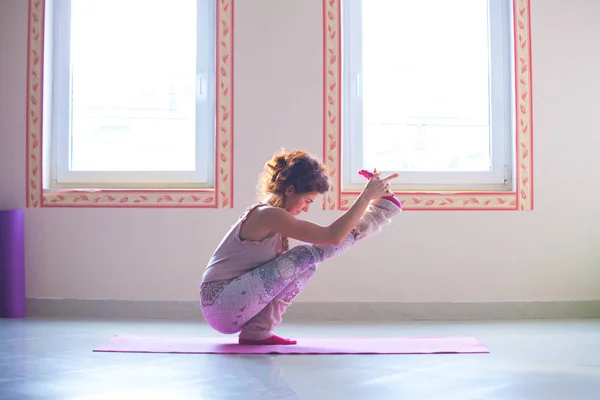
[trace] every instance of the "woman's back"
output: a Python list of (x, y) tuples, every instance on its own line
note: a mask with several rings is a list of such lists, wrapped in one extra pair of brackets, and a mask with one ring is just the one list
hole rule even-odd
[(225, 279), (231, 279), (239, 276), (263, 264), (272, 260), (282, 253), (282, 236), (277, 233), (270, 235), (259, 241), (247, 240), (242, 239), (240, 232), (243, 225), (253, 211), (260, 207), (268, 207), (268, 205), (263, 203), (259, 203), (245, 209), (246, 210), (225, 236), (215, 251), (211, 258), (203, 275), (202, 282), (207, 282)]

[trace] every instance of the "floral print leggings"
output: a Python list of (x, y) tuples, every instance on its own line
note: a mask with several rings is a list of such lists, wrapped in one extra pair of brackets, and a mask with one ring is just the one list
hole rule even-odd
[(273, 260), (254, 269), (236, 278), (202, 283), (200, 287), (201, 308), (206, 321), (212, 328), (223, 334), (229, 334), (240, 332), (255, 316), (259, 319), (261, 311), (267, 312), (269, 307), (277, 307), (274, 303), (278, 302), (281, 309), (269, 312), (277, 315), (260, 319), (268, 321), (259, 321), (263, 326), (263, 330), (268, 331), (278, 324), (281, 320), (281, 315), (286, 307), (303, 289), (316, 272), (318, 263), (340, 254), (352, 246), (357, 241), (357, 234), (353, 230), (339, 246), (324, 246), (308, 244), (299, 245), (288, 250)]

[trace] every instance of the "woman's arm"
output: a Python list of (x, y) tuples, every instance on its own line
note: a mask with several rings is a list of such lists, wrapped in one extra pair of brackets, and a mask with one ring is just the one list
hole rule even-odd
[(258, 213), (256, 222), (270, 232), (278, 232), (287, 237), (309, 243), (324, 245), (339, 245), (347, 236), (358, 223), (365, 211), (370, 201), (373, 199), (379, 198), (387, 194), (385, 188), (388, 181), (398, 176), (398, 174), (394, 174), (382, 179), (379, 178), (379, 173), (376, 173), (369, 181), (355, 202), (347, 211), (328, 226), (323, 226), (307, 221), (300, 220), (296, 218), (283, 209), (279, 208), (269, 208), (263, 209)]

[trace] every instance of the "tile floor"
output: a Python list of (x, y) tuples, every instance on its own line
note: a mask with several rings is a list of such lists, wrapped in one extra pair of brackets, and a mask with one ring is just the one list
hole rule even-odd
[(93, 353), (92, 349), (114, 334), (204, 336), (218, 336), (205, 325), (197, 322), (153, 320), (138, 321), (29, 319), (21, 320), (0, 319), (0, 399), (115, 399), (308, 399), (312, 400), (395, 399), (494, 400), (498, 399), (535, 400), (573, 399), (578, 400), (600, 400), (600, 320), (558, 320), (479, 322), (310, 323), (285, 323), (277, 333), (295, 338), (310, 337), (472, 336), (484, 342), (492, 353), (473, 355), (256, 355), (248, 356)]

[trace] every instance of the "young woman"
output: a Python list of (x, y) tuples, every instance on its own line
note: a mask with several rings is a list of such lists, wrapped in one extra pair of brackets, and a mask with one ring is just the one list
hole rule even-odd
[[(200, 287), (201, 309), (207, 323), (218, 332), (228, 334), (239, 333), (239, 344), (296, 344), (295, 340), (285, 339), (274, 334), (273, 329), (281, 323), (283, 313), (293, 300), (305, 287), (316, 271), (318, 263), (337, 255), (351, 247), (356, 241), (377, 233), (396, 216), (401, 212), (401, 205), (390, 190), (390, 181), (399, 175), (395, 173), (381, 179), (379, 173), (360, 172), (370, 179), (355, 202), (347, 211), (327, 227), (295, 218), (307, 210), (316, 199), (330, 189), (330, 182), (323, 165), (308, 153), (301, 151), (293, 151), (275, 156), (265, 166), (260, 183), (265, 201), (249, 206), (227, 233), (212, 256), (204, 273)], [(289, 248), (288, 237), (307, 243)]]

